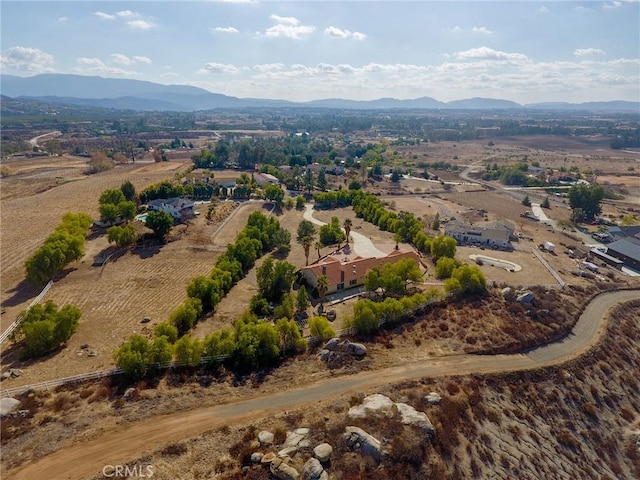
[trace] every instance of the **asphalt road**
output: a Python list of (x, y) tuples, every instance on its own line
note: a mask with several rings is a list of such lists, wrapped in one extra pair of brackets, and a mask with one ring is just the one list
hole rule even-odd
[(120, 465), (158, 450), (168, 443), (195, 437), (222, 426), (254, 421), (270, 415), (343, 396), (353, 392), (366, 392), (380, 386), (427, 377), (508, 372), (534, 369), (562, 363), (584, 353), (599, 340), (604, 332), (609, 309), (619, 303), (640, 298), (640, 290), (627, 290), (601, 294), (588, 305), (571, 334), (563, 340), (531, 351), (525, 354), (503, 355), (460, 355), (438, 358), (385, 369), (326, 379), (303, 387), (268, 395), (258, 395), (238, 402), (148, 418), (102, 435), (92, 440), (67, 446), (41, 459), (7, 475), (8, 479), (40, 480), (77, 479), (92, 477), (100, 473), (105, 465)]

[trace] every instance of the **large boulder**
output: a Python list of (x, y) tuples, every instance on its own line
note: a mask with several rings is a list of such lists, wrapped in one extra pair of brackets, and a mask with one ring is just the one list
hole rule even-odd
[(372, 414), (382, 412), (388, 416), (392, 416), (394, 403), (389, 397), (381, 394), (374, 394), (364, 398), (362, 404), (351, 407), (348, 412), (349, 418), (364, 418)]
[(340, 338), (335, 337), (337, 338), (333, 338), (328, 341), (327, 342), (324, 347), (325, 350), (334, 351), (337, 349), (340, 342)]
[(0, 399), (0, 417), (6, 416), (12, 413), (17, 409), (21, 402), (16, 399), (7, 397)]
[(405, 403), (396, 403), (396, 406), (401, 416), (403, 424), (417, 426), (431, 436), (435, 435), (435, 429), (430, 420), (424, 412), (419, 412), (413, 407)]
[(276, 458), (278, 459), (273, 460), (270, 467), (270, 470), (273, 476), (280, 480), (298, 480), (300, 476), (297, 470), (286, 463), (282, 459)]
[(303, 480), (319, 480), (324, 470), (319, 460), (315, 458), (310, 458), (305, 464), (302, 470), (301, 475)]
[(353, 450), (358, 450), (363, 454), (371, 457), (374, 459), (379, 461), (381, 457), (381, 442), (360, 428), (355, 426), (347, 426), (343, 435), (344, 438), (348, 447)]
[(275, 453), (273, 452), (269, 452), (265, 454), (264, 454), (261, 459), (261, 464), (269, 464), (273, 462), (277, 457)]
[(333, 451), (333, 449), (331, 445), (327, 443), (323, 443), (316, 446), (313, 451), (315, 456), (320, 462), (324, 463), (328, 461)]
[(260, 431), (258, 435), (258, 440), (262, 446), (269, 446), (273, 444), (274, 439), (274, 435), (272, 432), (266, 431)]
[(358, 357), (362, 357), (366, 355), (367, 351), (366, 347), (362, 344), (358, 343), (354, 343), (348, 342), (346, 345), (347, 351), (352, 355)]

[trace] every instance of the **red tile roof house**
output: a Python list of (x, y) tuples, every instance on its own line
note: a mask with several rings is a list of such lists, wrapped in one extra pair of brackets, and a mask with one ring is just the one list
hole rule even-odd
[(396, 251), (394, 244), (390, 250), (387, 245), (375, 245), (382, 252), (389, 252), (386, 256), (365, 258), (354, 254), (347, 246), (335, 252), (300, 270), (301, 275), (310, 287), (315, 288), (317, 284), (317, 280), (320, 275), (325, 275), (328, 280), (327, 294), (358, 287), (363, 285), (368, 272), (378, 266), (389, 263), (394, 263), (403, 258), (411, 258), (421, 265), (418, 255), (410, 246), (401, 244)]

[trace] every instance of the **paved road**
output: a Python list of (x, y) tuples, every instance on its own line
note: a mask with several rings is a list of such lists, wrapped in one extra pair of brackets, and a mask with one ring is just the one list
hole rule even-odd
[(238, 402), (148, 418), (111, 432), (107, 432), (92, 440), (67, 446), (17, 471), (10, 472), (5, 478), (30, 480), (87, 478), (97, 475), (105, 465), (123, 464), (162, 448), (167, 443), (195, 437), (222, 426), (254, 421), (284, 411), (343, 396), (356, 391), (365, 392), (380, 386), (427, 377), (520, 371), (534, 369), (561, 363), (585, 353), (604, 333), (608, 309), (619, 303), (640, 298), (640, 290), (628, 290), (602, 294), (594, 299), (585, 309), (571, 335), (559, 342), (533, 350), (525, 354), (503, 355), (461, 355), (437, 358), (385, 369), (326, 379), (303, 387), (268, 395), (258, 395)]

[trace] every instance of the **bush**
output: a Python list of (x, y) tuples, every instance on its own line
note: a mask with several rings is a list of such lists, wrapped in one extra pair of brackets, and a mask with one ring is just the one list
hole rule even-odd
[(317, 337), (325, 341), (335, 337), (336, 333), (328, 320), (324, 317), (318, 316), (314, 316), (309, 321), (310, 333), (312, 337)]

